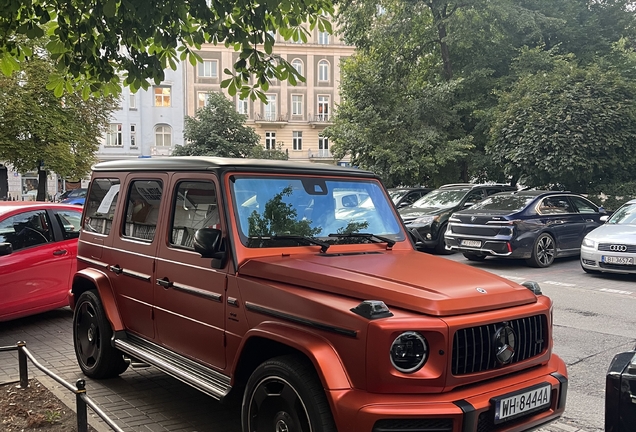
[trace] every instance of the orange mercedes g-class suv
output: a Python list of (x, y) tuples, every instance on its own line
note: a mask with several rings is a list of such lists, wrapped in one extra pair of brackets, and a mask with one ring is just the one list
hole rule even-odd
[(522, 431), (557, 418), (564, 410), (568, 383), (565, 363), (552, 352), (552, 304), (535, 283), (519, 284), (463, 264), (417, 251), (379, 178), (370, 172), (327, 165), (281, 161), (192, 157), (103, 162), (95, 165), (84, 210), (78, 252), (78, 268), (69, 297), (74, 311), (74, 345), (80, 367), (89, 378), (115, 377), (137, 362), (149, 364), (221, 401), (233, 394), (242, 397), (242, 429), (246, 432)]

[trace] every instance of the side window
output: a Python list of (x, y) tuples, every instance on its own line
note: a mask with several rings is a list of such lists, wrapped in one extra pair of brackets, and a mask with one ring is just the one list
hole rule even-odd
[(489, 196), (503, 191), (502, 189), (486, 189), (486, 196)]
[(570, 204), (566, 196), (554, 196), (544, 198), (539, 207), (539, 212), (546, 215), (553, 214), (562, 214), (575, 213)]
[(598, 208), (590, 202), (586, 200), (576, 196), (569, 196), (570, 200), (572, 200), (575, 206), (579, 213), (598, 213)]
[(81, 212), (77, 211), (66, 210), (54, 211), (55, 217), (62, 231), (64, 241), (65, 240), (74, 239), (79, 237), (80, 228), (81, 224)]
[(83, 227), (84, 230), (100, 234), (108, 235), (112, 225), (113, 217), (116, 211), (117, 197), (119, 192), (120, 184), (119, 179), (100, 178), (92, 180), (87, 200), (85, 204), (85, 217)]
[(421, 197), (421, 193), (419, 192), (411, 192), (413, 193), (409, 193), (403, 202), (410, 205)]
[(474, 204), (482, 200), (483, 198), (482, 191), (480, 190), (474, 190), (476, 191), (471, 191), (468, 195), (465, 201), (465, 204)]
[(44, 210), (24, 212), (8, 218), (0, 223), (0, 243), (6, 242), (11, 243), (14, 251), (49, 243), (52, 239), (48, 219)]
[(158, 180), (137, 180), (131, 182), (126, 199), (126, 217), (123, 232), (124, 236), (142, 240), (151, 241), (154, 239), (163, 189), (162, 182)]
[(175, 198), (172, 213), (172, 225), (170, 237), (170, 245), (180, 246), (192, 249), (192, 247), (195, 232), (201, 228), (219, 228), (220, 219), (215, 186), (212, 182), (196, 181), (182, 181), (177, 184)]

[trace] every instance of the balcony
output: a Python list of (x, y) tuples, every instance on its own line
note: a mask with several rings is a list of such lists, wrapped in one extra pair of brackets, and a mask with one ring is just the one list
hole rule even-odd
[(331, 120), (331, 118), (329, 114), (323, 114), (311, 115), (311, 113), (308, 117), (309, 124), (310, 124), (312, 128), (315, 128), (316, 126), (317, 125), (325, 127), (333, 124)]
[(173, 148), (170, 146), (151, 146), (150, 148), (150, 152), (152, 156), (170, 156), (172, 153)]
[(254, 120), (255, 124), (259, 125), (274, 126), (284, 127), (289, 121), (289, 116), (286, 114), (282, 114), (278, 115), (273, 113), (265, 113), (263, 114), (257, 113)]
[(325, 149), (313, 150), (309, 149), (311, 150), (308, 150), (308, 158), (311, 159), (333, 159), (333, 155), (329, 149)]

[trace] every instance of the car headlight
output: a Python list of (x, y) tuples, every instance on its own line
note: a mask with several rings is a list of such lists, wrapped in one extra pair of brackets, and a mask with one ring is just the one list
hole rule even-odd
[(582, 246), (595, 249), (596, 247), (596, 242), (586, 237), (586, 238), (583, 239)]
[(438, 219), (439, 219), (439, 216), (422, 216), (413, 220), (412, 224), (425, 225), (429, 225), (431, 224)]
[(390, 355), (392, 365), (400, 372), (405, 373), (412, 373), (417, 371), (426, 363), (428, 356), (428, 341), (420, 334), (413, 331), (408, 331), (399, 335), (393, 342), (391, 346)]

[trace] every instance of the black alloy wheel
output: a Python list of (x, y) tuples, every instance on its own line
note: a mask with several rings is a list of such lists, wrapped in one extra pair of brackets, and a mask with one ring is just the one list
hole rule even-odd
[(336, 432), (335, 426), (328, 402), (322, 385), (311, 363), (299, 356), (290, 355), (274, 358), (266, 361), (256, 368), (248, 380), (243, 398), (242, 409), (242, 430), (252, 432)]
[(440, 228), (438, 232), (438, 241), (434, 248), (435, 253), (438, 254), (443, 255), (447, 255), (452, 253), (452, 251), (446, 249), (446, 244), (444, 235), (447, 229), (447, 224), (443, 224)]
[(97, 379), (116, 377), (125, 371), (128, 365), (120, 351), (111, 346), (111, 339), (113, 332), (104, 312), (100, 297), (93, 291), (86, 291), (80, 295), (74, 311), (73, 324), (73, 335), (75, 352), (80, 367), (86, 376)]
[(542, 233), (536, 240), (533, 246), (532, 255), (527, 261), (528, 264), (533, 267), (544, 268), (550, 266), (554, 261), (556, 253), (556, 245), (554, 239), (550, 234)]
[(470, 261), (475, 261), (480, 262), (478, 261), (483, 261), (486, 259), (486, 255), (477, 254), (465, 252), (463, 254), (465, 258), (469, 260)]

